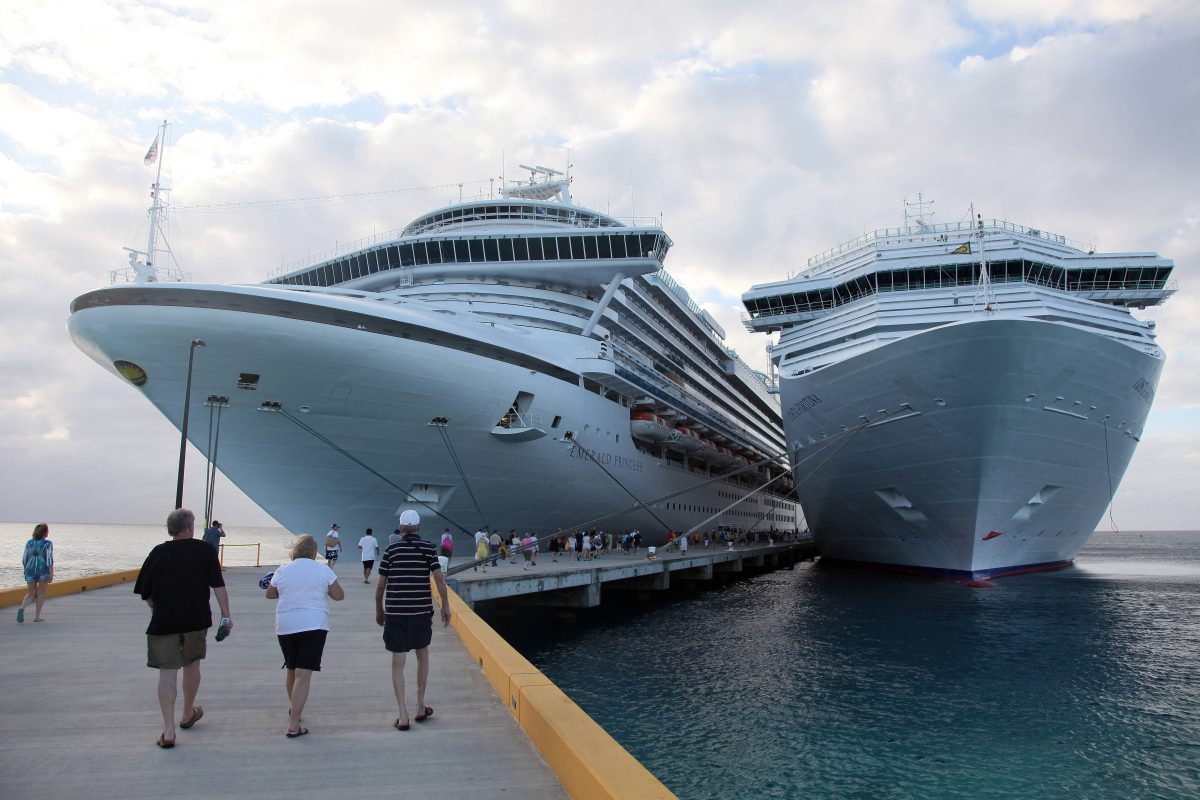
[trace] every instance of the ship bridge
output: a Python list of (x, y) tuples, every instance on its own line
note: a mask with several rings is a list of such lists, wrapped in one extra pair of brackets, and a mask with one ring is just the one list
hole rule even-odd
[(994, 220), (985, 222), (974, 233), (966, 223), (873, 232), (810, 259), (808, 267), (784, 281), (754, 286), (741, 297), (746, 310), (741, 319), (747, 330), (769, 333), (806, 323), (863, 298), (884, 293), (977, 286), (981, 283), (985, 263), (990, 283), (1023, 283), (1057, 290), (1082, 298), (1126, 309), (1159, 305), (1177, 291), (1177, 282), (1171, 279), (1174, 262), (1149, 252), (1097, 253), (1089, 246), (1084, 250), (1058, 235)]

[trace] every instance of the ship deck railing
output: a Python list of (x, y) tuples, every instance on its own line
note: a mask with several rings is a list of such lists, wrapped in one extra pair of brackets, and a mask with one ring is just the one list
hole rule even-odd
[[(911, 227), (877, 229), (808, 258), (806, 264), (789, 272), (788, 278), (792, 279), (814, 270), (828, 268), (870, 248), (886, 245), (925, 243), (931, 244), (946, 243), (952, 238), (973, 237), (979, 230), (976, 223), (968, 221), (934, 224)], [(1008, 233), (1043, 239), (1056, 245), (1070, 247), (1087, 252), (1095, 251), (1094, 245), (1070, 240), (1065, 236), (1001, 220), (983, 220), (983, 233)]]
[[(326, 250), (284, 263), (268, 272), (268, 280), (306, 266), (315, 265), (374, 245), (393, 242), (400, 239), (451, 228), (461, 229), (474, 223), (521, 220), (510, 212), (498, 212), (473, 216), (469, 221), (457, 220), (444, 220), (416, 227), (397, 228), (340, 244)], [(545, 217), (529, 218), (551, 229), (596, 229), (604, 226), (578, 216), (574, 218)], [(651, 217), (616, 218), (625, 228), (661, 228), (658, 219)]]
[[(800, 303), (790, 303), (741, 314), (742, 325), (753, 333), (765, 325), (775, 326), (809, 321), (820, 314), (877, 294), (951, 288), (971, 289), (977, 285), (948, 278), (926, 282), (920, 286), (890, 287), (873, 285), (866, 292)], [(1069, 280), (1064, 283), (1015, 278), (1010, 280), (992, 278), (993, 285), (1029, 284), (1078, 294), (1088, 299), (1109, 301), (1124, 300), (1129, 305), (1136, 305), (1140, 302), (1160, 302), (1178, 291), (1178, 279), (1168, 281), (1145, 279), (1115, 280)], [(772, 298), (756, 298), (758, 302)], [(794, 293), (795, 289), (778, 295)]]

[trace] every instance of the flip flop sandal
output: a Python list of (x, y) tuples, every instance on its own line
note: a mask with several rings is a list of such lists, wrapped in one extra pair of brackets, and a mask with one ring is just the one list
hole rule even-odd
[(155, 743), (159, 748), (168, 749), (175, 747), (175, 740), (173, 739), (167, 740), (163, 734), (160, 734)]
[(396, 729), (400, 731), (406, 731), (410, 730), (410, 724), (401, 724), (398, 717), (393, 724)]
[(285, 735), (288, 738), (297, 738), (305, 735), (309, 733), (309, 729), (301, 727), (298, 731), (287, 731)]
[(425, 706), (423, 713), (419, 714), (414, 717), (414, 720), (419, 723), (424, 721), (429, 718), (433, 715), (433, 711), (432, 707)]
[(192, 717), (188, 721), (179, 723), (179, 727), (183, 729), (190, 729), (202, 718), (204, 713), (203, 708), (199, 705), (195, 705), (194, 708)]

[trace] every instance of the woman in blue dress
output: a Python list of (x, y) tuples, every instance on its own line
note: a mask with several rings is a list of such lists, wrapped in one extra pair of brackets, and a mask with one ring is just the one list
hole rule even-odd
[(40, 523), (35, 526), (31, 539), (26, 543), (22, 561), (24, 569), (24, 578), (28, 586), (28, 593), (24, 598), (17, 613), (17, 623), (23, 623), (25, 608), (32, 603), (35, 604), (35, 622), (45, 621), (42, 615), (48, 583), (53, 580), (54, 570), (53, 547), (48, 537), (49, 529), (47, 523)]

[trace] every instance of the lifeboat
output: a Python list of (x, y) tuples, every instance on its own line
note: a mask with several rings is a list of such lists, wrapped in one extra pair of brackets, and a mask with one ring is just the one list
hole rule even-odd
[(748, 466), (750, 462), (742, 455), (734, 455), (731, 466), (736, 470), (739, 470)]
[(698, 452), (703, 446), (703, 442), (699, 434), (687, 428), (678, 425), (675, 429), (680, 435), (675, 445), (679, 449), (689, 454)]
[(707, 439), (701, 438), (701, 447), (695, 452), (694, 457), (707, 463), (713, 463), (717, 455), (717, 449), (713, 442)]
[(654, 443), (662, 443), (672, 436), (673, 430), (664, 419), (649, 412), (632, 412), (630, 420), (631, 435), (636, 439)]
[(732, 464), (733, 456), (731, 452), (726, 448), (716, 444), (715, 449), (716, 453), (710, 462), (717, 468), (724, 468)]

